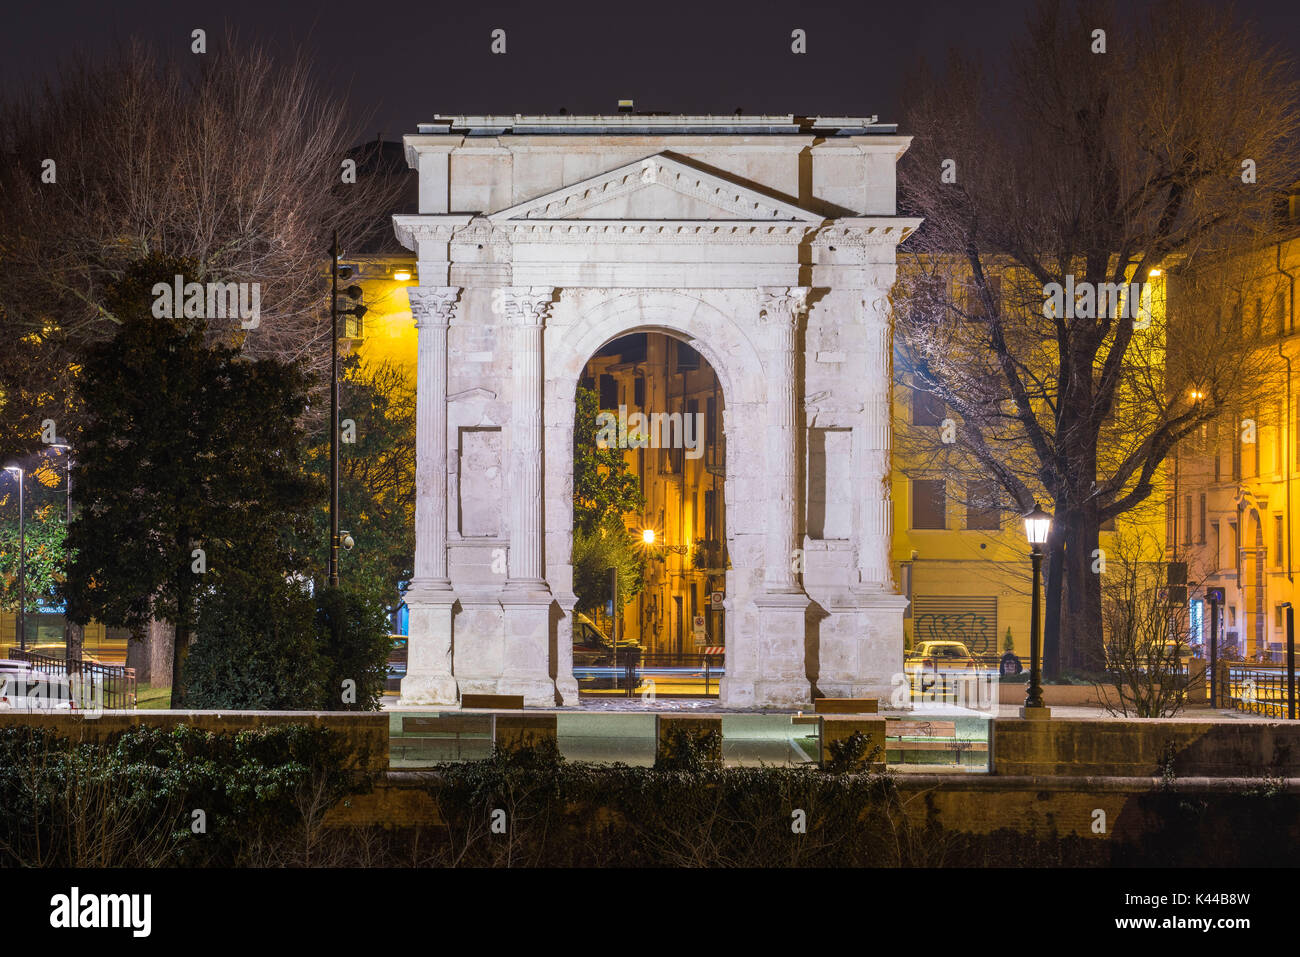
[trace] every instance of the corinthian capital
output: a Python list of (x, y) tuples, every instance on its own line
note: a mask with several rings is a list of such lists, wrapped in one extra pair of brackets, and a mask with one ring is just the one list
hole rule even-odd
[(417, 327), (424, 325), (447, 325), (453, 312), (461, 287), (451, 286), (420, 286), (407, 288), (408, 297)]
[(797, 286), (762, 286), (757, 288), (760, 317), (768, 321), (780, 321), (792, 323), (807, 310), (807, 297), (811, 287)]
[(528, 326), (544, 325), (551, 309), (554, 286), (531, 286), (529, 287), (505, 287), (500, 290), (501, 310), (509, 322), (519, 325)]

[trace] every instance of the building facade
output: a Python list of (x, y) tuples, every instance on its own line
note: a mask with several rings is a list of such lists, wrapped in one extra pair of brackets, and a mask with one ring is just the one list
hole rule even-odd
[(895, 213), (895, 165), (909, 140), (873, 120), (843, 118), (622, 116), (440, 118), (404, 139), (409, 164), (419, 172), (420, 212), (394, 217), (398, 239), (417, 256), (418, 285), (408, 288), (417, 331), (417, 496), (415, 578), (409, 591), (409, 662), (401, 698), (406, 705), (454, 705), (462, 693), (521, 694), (528, 706), (573, 705), (572, 464), (576, 390), (592, 357), (620, 336), (650, 331), (685, 343), (708, 363), (721, 383), (725, 452), (725, 670), (719, 697), (727, 707), (792, 707), (825, 695), (883, 694), (902, 665), (902, 608), (890, 570), (890, 290), (895, 278), (895, 248), (918, 224)]

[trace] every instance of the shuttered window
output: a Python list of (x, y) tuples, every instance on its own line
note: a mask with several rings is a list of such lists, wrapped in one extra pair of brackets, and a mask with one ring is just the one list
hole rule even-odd
[(974, 655), (995, 654), (999, 652), (997, 601), (996, 596), (949, 596), (915, 595), (912, 604), (914, 642), (947, 640), (962, 641)]

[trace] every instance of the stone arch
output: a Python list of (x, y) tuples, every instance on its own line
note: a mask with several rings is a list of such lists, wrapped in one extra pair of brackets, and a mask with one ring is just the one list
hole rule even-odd
[(719, 376), (729, 404), (762, 401), (763, 366), (748, 329), (720, 309), (699, 298), (675, 291), (657, 290), (615, 296), (582, 313), (573, 329), (562, 329), (563, 334), (547, 346), (554, 348), (552, 368), (556, 379), (572, 383), (568, 396), (576, 392), (577, 381), (586, 362), (602, 347), (620, 336), (639, 331), (658, 331), (682, 337), (707, 360)]
[[(743, 497), (733, 464), (738, 449), (762, 450), (764, 368), (748, 328), (722, 310), (696, 297), (673, 290), (619, 294), (577, 314), (573, 325), (548, 326), (546, 349), (546, 458), (547, 488), (546, 569), (562, 614), (553, 637), (556, 685), (565, 704), (576, 703), (577, 687), (572, 678), (572, 611), (576, 600), (572, 592), (572, 447), (577, 386), (585, 365), (603, 346), (622, 336), (639, 332), (659, 332), (687, 342), (710, 364), (721, 384), (725, 406), (723, 430), (727, 445), (727, 472), (725, 480), (726, 536), (731, 568), (726, 572), (726, 665), (729, 675), (757, 651), (736, 640), (752, 630), (745, 621), (752, 614), (745, 601), (760, 582), (763, 532), (761, 510), (737, 508)], [(726, 678), (721, 693), (727, 696)]]

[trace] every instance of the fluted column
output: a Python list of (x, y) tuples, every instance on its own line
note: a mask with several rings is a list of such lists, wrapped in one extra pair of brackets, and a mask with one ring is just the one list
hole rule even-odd
[(417, 380), (415, 558), (413, 584), (433, 590), (449, 590), (447, 555), (448, 502), (447, 447), (447, 368), (448, 326), (460, 291), (459, 287), (428, 286), (409, 288), (408, 293), (417, 330)]
[(452, 642), (456, 596), (448, 576), (447, 545), (448, 512), (447, 397), (448, 326), (461, 288), (457, 287), (421, 286), (407, 289), (417, 329), (416, 532), (414, 576), (405, 598), (409, 611), (407, 674), (401, 682), (401, 704), (405, 706), (428, 705), (455, 706), (459, 699), (457, 682), (453, 674)]
[(543, 334), (545, 321), (551, 307), (552, 287), (508, 287), (504, 299), (506, 316), (514, 328), (512, 362), (513, 371), (510, 476), (510, 542), (508, 587), (536, 588), (544, 585), (543, 472)]
[(765, 465), (767, 476), (763, 590), (753, 599), (758, 617), (756, 660), (760, 665), (753, 684), (753, 704), (770, 707), (803, 708), (812, 700), (806, 660), (807, 612), (810, 603), (796, 575), (794, 565), (799, 497), (796, 459), (799, 433), (797, 327), (807, 307), (807, 287), (781, 287), (758, 288), (758, 310), (768, 349), (764, 367), (767, 392)]
[(771, 359), (769, 365), (767, 423), (768, 512), (764, 578), (766, 590), (771, 593), (797, 593), (801, 590), (794, 571), (793, 552), (797, 545), (797, 373), (796, 336), (798, 324), (807, 307), (808, 287), (759, 287), (760, 318), (767, 328)]
[(887, 296), (882, 290), (872, 289), (860, 304), (866, 342), (863, 376), (864, 387), (859, 489), (858, 570), (861, 588), (892, 592), (893, 586), (890, 557), (892, 537), (891, 456), (892, 435), (891, 420), (891, 350)]

